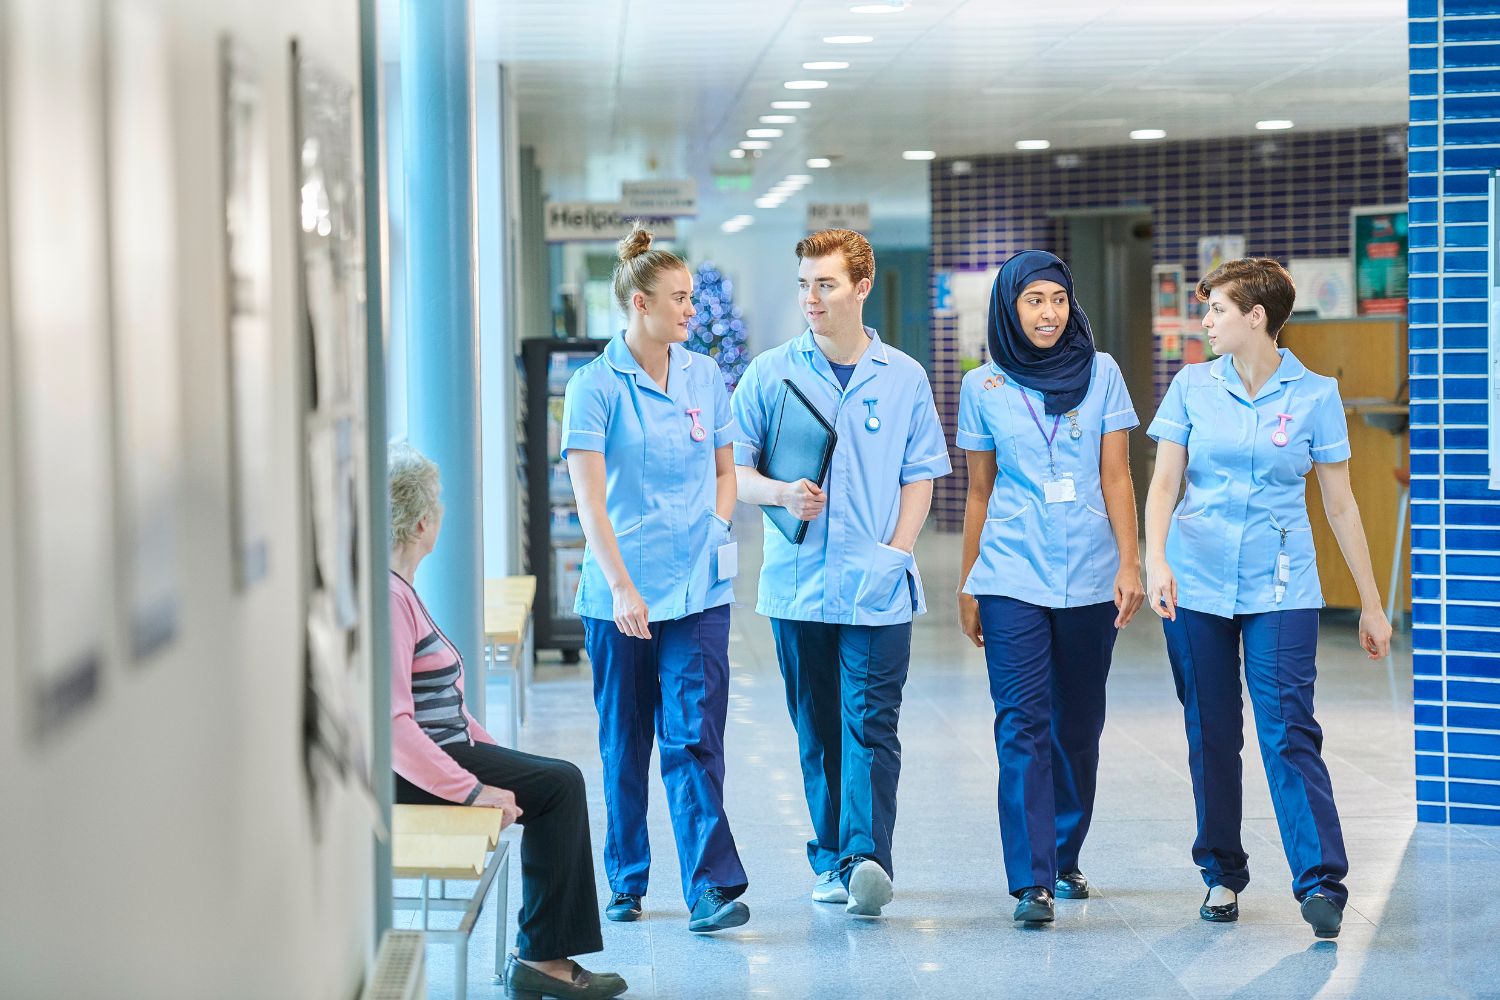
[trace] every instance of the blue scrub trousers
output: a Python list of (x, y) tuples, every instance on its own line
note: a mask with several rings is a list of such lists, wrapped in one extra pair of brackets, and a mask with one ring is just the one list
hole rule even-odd
[(846, 884), (857, 859), (870, 858), (894, 876), (891, 852), (900, 764), (900, 746), (897, 730), (902, 693), (910, 660), (911, 623), (877, 626), (859, 626), (772, 618), (771, 623), (786, 690), (788, 709), (798, 737), (804, 786), (815, 836), (807, 845), (808, 859), (815, 873), (837, 870)]
[(1113, 625), (1118, 611), (1113, 601), (1057, 610), (1002, 596), (978, 596), (991, 694), (996, 713), (995, 736), (999, 768), (999, 816), (1008, 889), (1014, 896), (1035, 885), (1051, 889), (1056, 876), (1079, 871), (1079, 854), (1090, 825), (1096, 791), (1100, 741), (1105, 719), (1105, 689), (1117, 631)]
[(748, 880), (737, 852), (723, 804), (724, 759), (723, 740), (728, 704), (730, 607), (726, 604), (678, 619), (650, 622), (651, 640), (624, 636), (613, 621), (584, 617), (586, 650), (592, 663), (607, 813), (604, 863), (612, 892), (646, 895), (651, 858), (647, 822), (649, 768), (654, 728), (682, 875), (683, 895), (690, 909), (705, 888), (720, 887), (730, 899), (744, 893)]
[(1241, 892), (1249, 883), (1248, 856), (1241, 841), (1243, 720), (1240, 675), (1240, 646), (1243, 641), (1245, 670), (1261, 753), (1286, 856), (1293, 874), (1292, 889), (1298, 901), (1317, 890), (1344, 907), (1348, 864), (1328, 772), (1321, 756), (1322, 732), (1313, 714), (1318, 612), (1310, 608), (1222, 617), (1178, 607), (1176, 621), (1163, 620), (1168, 652), (1179, 699), (1183, 703), (1198, 827), (1192, 853), (1206, 884)]

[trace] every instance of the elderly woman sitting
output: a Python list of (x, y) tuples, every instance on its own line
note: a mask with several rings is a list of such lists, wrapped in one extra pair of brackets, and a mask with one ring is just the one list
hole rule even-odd
[(412, 586), (417, 567), (435, 546), (442, 518), (437, 465), (403, 443), (392, 448), (389, 463), (392, 547), (389, 586), (392, 643), (392, 741), (397, 803), (458, 804), (501, 809), (507, 822), (518, 821), (526, 828), (521, 844), (523, 902), (520, 911), (516, 953), (508, 958), (504, 977), (507, 996), (529, 1000), (545, 997), (603, 1000), (623, 993), (628, 986), (618, 974), (587, 972), (569, 957), (602, 950), (585, 787), (581, 772), (571, 763), (501, 747), (468, 712), (463, 701), (463, 660), (434, 621)]

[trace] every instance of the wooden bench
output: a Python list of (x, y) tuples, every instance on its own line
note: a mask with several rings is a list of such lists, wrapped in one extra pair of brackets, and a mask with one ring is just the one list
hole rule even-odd
[[(423, 933), (433, 940), (452, 942), (455, 947), (455, 997), (466, 1000), (468, 942), (493, 882), (499, 879), (495, 916), (496, 920), (494, 982), (502, 983), (506, 950), (506, 932), (508, 908), (509, 844), (499, 841), (504, 819), (501, 810), (466, 806), (398, 805), (393, 806), (392, 868), (395, 879), (420, 879), (421, 889), (419, 896), (392, 895), (395, 909), (421, 910)], [(429, 915), (431, 910), (462, 911), (457, 929), (435, 929), (430, 926)], [(470, 898), (448, 898), (447, 880), (477, 882)], [(430, 891), (432, 881), (437, 880), (440, 894), (434, 898)]]
[(484, 590), (484, 639), (487, 670), (498, 670), (503, 664), (511, 668), (510, 713), (512, 745), (520, 746), (520, 726), (528, 716), (528, 701), (534, 673), (534, 655), (532, 611), (536, 594), (536, 580), (534, 576), (515, 576), (486, 580)]

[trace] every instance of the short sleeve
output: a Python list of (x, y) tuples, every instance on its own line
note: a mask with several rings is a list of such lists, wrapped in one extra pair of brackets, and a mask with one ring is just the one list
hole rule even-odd
[(1184, 368), (1173, 378), (1165, 397), (1147, 431), (1148, 436), (1157, 441), (1166, 440), (1186, 447), (1192, 428), (1186, 409), (1186, 385), (1188, 377), (1188, 369)]
[(1351, 456), (1346, 414), (1336, 382), (1329, 380), (1328, 389), (1317, 402), (1312, 418), (1311, 461), (1321, 463), (1334, 463), (1348, 460)]
[(955, 441), (957, 448), (970, 451), (992, 451), (995, 445), (994, 438), (984, 420), (981, 403), (983, 388), (972, 379), (966, 379), (961, 383), (959, 404), (958, 425)]
[(738, 465), (755, 467), (758, 462), (766, 431), (766, 409), (757, 361), (752, 361), (739, 382), (735, 392), (729, 400), (731, 413), (738, 425), (738, 436), (735, 442), (735, 460)]
[(1122, 374), (1117, 364), (1110, 360), (1101, 366), (1103, 378), (1103, 414), (1101, 420), (1101, 435), (1121, 430), (1128, 430), (1139, 426), (1140, 422), (1134, 408)]
[(732, 411), (729, 393), (726, 389), (722, 375), (715, 363), (712, 379), (713, 384), (711, 388), (714, 401), (714, 448), (718, 448), (737, 444), (741, 437), (737, 420)]
[(565, 391), (561, 446), (561, 455), (565, 458), (571, 449), (604, 452), (605, 447), (609, 413), (608, 389), (586, 371), (579, 371), (570, 378)]
[(910, 423), (899, 479), (902, 486), (914, 482), (938, 478), (948, 474), (952, 471), (947, 449), (947, 444), (937, 413), (930, 386), (925, 371), (917, 375), (919, 383), (914, 394), (914, 409)]

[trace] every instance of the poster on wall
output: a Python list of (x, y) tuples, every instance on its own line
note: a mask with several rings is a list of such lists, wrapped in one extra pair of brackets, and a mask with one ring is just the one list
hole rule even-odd
[(1227, 261), (1244, 258), (1246, 249), (1246, 241), (1243, 235), (1202, 236), (1198, 242), (1198, 273), (1193, 279), (1194, 288), (1202, 278)]
[(1182, 357), (1182, 339), (1185, 323), (1185, 300), (1183, 295), (1184, 269), (1181, 265), (1154, 265), (1152, 269), (1153, 294), (1152, 325), (1157, 357), (1165, 361), (1179, 361)]
[(989, 304), (995, 278), (999, 271), (998, 267), (980, 271), (955, 271), (950, 273), (947, 281), (949, 301), (955, 321), (960, 372), (966, 372), (980, 366), (987, 356)]
[(1351, 208), (1351, 245), (1356, 284), (1356, 307), (1359, 315), (1406, 315), (1407, 275), (1407, 211), (1405, 205)]
[(48, 0), (13, 0), (0, 6), (0, 35), (8, 46), (0, 80), (7, 184), (9, 275), (15, 389), (16, 499), (18, 612), (26, 633), (17, 644), (24, 723), (30, 737), (43, 743), (98, 697), (112, 623), (114, 499), (111, 397), (102, 9), (96, 4), (56, 4)]
[(179, 615), (178, 525), (183, 474), (176, 266), (175, 203), (170, 42), (162, 14), (138, 0), (120, 0), (107, 8), (110, 280), (116, 378), (116, 444), (120, 450), (121, 596), (133, 660), (143, 662), (168, 645), (176, 635)]
[(1347, 319), (1356, 316), (1354, 266), (1348, 257), (1320, 257), (1316, 258), (1291, 258), (1287, 263), (1296, 291), (1296, 312), (1312, 312), (1320, 319)]
[(314, 815), (319, 815), (325, 794), (335, 784), (355, 792), (375, 812), (370, 770), (371, 719), (369, 713), (368, 624), (363, 615), (369, 584), (362, 555), (369, 528), (363, 485), (366, 480), (364, 376), (366, 335), (361, 178), (355, 134), (355, 90), (338, 73), (293, 42), (296, 206), (303, 333), (307, 378), (302, 420), (310, 533), (305, 574), (307, 579), (304, 754)]
[(271, 225), (268, 154), (263, 91), (248, 49), (227, 37), (221, 43), (224, 208), (229, 385), (232, 550), (235, 582), (244, 591), (265, 577), (270, 559), (266, 489), (270, 481), (272, 402), (272, 333), (270, 313)]

